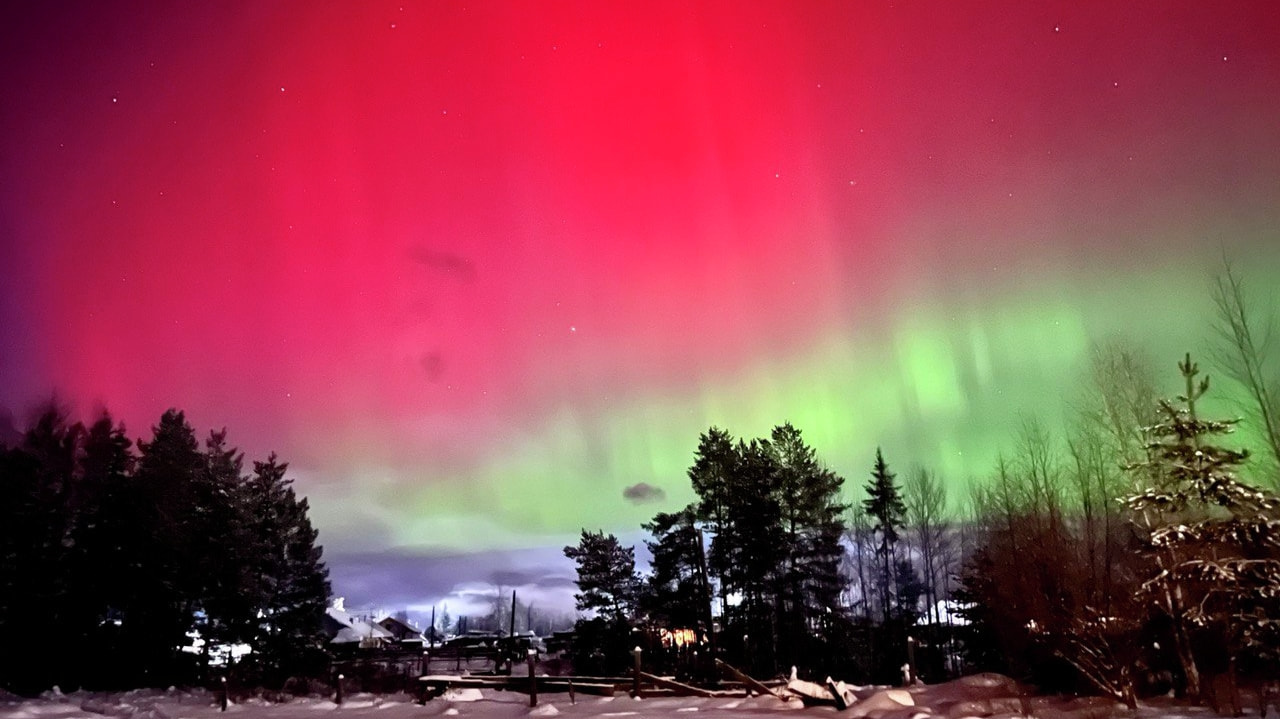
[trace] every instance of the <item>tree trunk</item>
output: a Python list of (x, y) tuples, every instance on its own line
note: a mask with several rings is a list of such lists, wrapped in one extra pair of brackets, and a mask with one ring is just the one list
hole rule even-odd
[(1184, 693), (1187, 698), (1194, 701), (1199, 700), (1201, 693), (1201, 677), (1193, 655), (1182, 614), (1180, 598), (1181, 588), (1174, 588), (1169, 600), (1173, 602), (1174, 613), (1172, 617), (1175, 649), (1184, 674)]

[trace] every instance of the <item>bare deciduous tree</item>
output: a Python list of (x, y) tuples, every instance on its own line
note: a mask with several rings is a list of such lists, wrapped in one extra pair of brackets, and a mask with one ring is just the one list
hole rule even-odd
[(1160, 396), (1157, 390), (1153, 365), (1149, 357), (1139, 349), (1122, 340), (1113, 340), (1094, 347), (1090, 361), (1089, 378), (1085, 383), (1082, 413), (1086, 419), (1096, 424), (1104, 437), (1109, 438), (1112, 452), (1120, 464), (1131, 464), (1146, 459), (1146, 448), (1150, 438), (1147, 429), (1157, 421), (1158, 401)]
[(919, 551), (925, 588), (925, 596), (928, 602), (927, 618), (934, 624), (939, 620), (936, 607), (940, 597), (938, 589), (938, 576), (945, 551), (946, 535), (948, 527), (945, 514), (947, 501), (945, 486), (934, 473), (922, 467), (916, 467), (906, 477), (903, 488), (906, 507), (906, 522)]
[(870, 580), (870, 573), (875, 570), (873, 566), (874, 561), (875, 541), (871, 519), (860, 503), (854, 503), (849, 510), (849, 522), (846, 536), (851, 548), (850, 555), (854, 577), (857, 583), (858, 600), (864, 620), (870, 621), (872, 614), (872, 599), (874, 594)]
[(1067, 440), (1068, 466), (1066, 470), (1072, 503), (1078, 515), (1074, 518), (1082, 562), (1087, 569), (1085, 590), (1089, 602), (1105, 616), (1110, 616), (1113, 608), (1115, 570), (1127, 524), (1118, 499), (1132, 491), (1131, 476), (1123, 470), (1145, 460), (1149, 439), (1147, 429), (1156, 423), (1158, 400), (1151, 363), (1140, 351), (1121, 340), (1114, 340), (1094, 347)]
[(1061, 519), (1062, 500), (1060, 482), (1062, 473), (1061, 460), (1054, 446), (1054, 440), (1048, 429), (1038, 417), (1024, 416), (1021, 420), (1015, 439), (1015, 457), (1012, 468), (1024, 497), (1024, 501), (1032, 516), (1042, 517), (1054, 524)]
[(1228, 377), (1241, 385), (1248, 395), (1246, 413), (1262, 435), (1273, 471), (1267, 473), (1274, 487), (1280, 487), (1280, 370), (1273, 365), (1271, 341), (1275, 324), (1274, 313), (1257, 317), (1253, 311), (1241, 277), (1235, 274), (1229, 262), (1224, 259), (1224, 270), (1216, 279), (1213, 296), (1217, 317), (1214, 328), (1219, 340), (1213, 354), (1215, 362)]

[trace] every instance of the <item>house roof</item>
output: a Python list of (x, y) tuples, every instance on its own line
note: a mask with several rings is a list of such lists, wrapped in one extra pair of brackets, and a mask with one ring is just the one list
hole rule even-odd
[(413, 625), (392, 616), (389, 616), (378, 621), (377, 624), (387, 630), (399, 639), (413, 639), (422, 637), (422, 631)]
[(326, 611), (327, 623), (333, 635), (329, 642), (338, 644), (351, 643), (357, 643), (369, 638), (382, 639), (394, 639), (392, 633), (377, 624), (360, 619), (342, 609), (330, 606)]

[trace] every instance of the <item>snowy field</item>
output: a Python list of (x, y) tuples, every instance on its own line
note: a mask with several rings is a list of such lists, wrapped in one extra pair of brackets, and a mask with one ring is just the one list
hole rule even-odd
[[(1121, 706), (1099, 698), (1013, 697), (991, 685), (984, 686), (978, 676), (963, 681), (903, 690), (853, 687), (859, 702), (841, 712), (832, 707), (803, 707), (798, 700), (784, 701), (770, 696), (745, 698), (647, 698), (578, 696), (573, 704), (565, 694), (542, 694), (537, 708), (529, 708), (527, 695), (511, 692), (470, 689), (451, 690), (421, 706), (406, 694), (383, 696), (353, 694), (339, 705), (330, 698), (304, 697), (280, 704), (253, 699), (231, 704), (225, 714), (220, 711), (216, 695), (201, 691), (139, 691), (117, 694), (47, 692), (40, 699), (0, 702), (0, 719), (249, 719), (316, 719), (326, 715), (356, 719), (418, 719), (455, 716), (494, 719), (553, 716), (634, 719), (692, 719), (691, 715), (711, 717), (789, 716), (793, 719), (846, 717), (876, 719), (912, 719), (984, 717), (1009, 718), (1029, 715), (1046, 719), (1101, 719), (1131, 716)], [(1146, 719), (1158, 717), (1208, 719), (1216, 715), (1208, 709), (1178, 706), (1169, 701), (1142, 704), (1136, 717)], [(1257, 708), (1247, 707), (1245, 716), (1257, 716)]]

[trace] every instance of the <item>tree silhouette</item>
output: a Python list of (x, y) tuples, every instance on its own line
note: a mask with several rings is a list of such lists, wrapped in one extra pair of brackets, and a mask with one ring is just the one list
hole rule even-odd
[(578, 546), (565, 546), (563, 551), (566, 557), (576, 562), (579, 592), (574, 595), (579, 611), (597, 611), (615, 620), (627, 620), (634, 611), (639, 582), (635, 569), (634, 548), (622, 547), (616, 536), (599, 531), (593, 532), (583, 529)]
[[(276, 679), (317, 668), (300, 663), (315, 648), (329, 587), (305, 501), (295, 497), (276, 458), (256, 464), (253, 481), (241, 475), (241, 453), (227, 444), (225, 431), (212, 433), (202, 452), (181, 411), (166, 411), (136, 456), (124, 431), (105, 412), (88, 428), (67, 422), (65, 413), (53, 408), (39, 416), (17, 444), (0, 449), (0, 687), (28, 694), (54, 685), (103, 689), (190, 683), (201, 679), (195, 658), (180, 649), (190, 643), (188, 632), (196, 628), (207, 641), (249, 643), (254, 654), (232, 668), (249, 682), (265, 678), (258, 668), (274, 669)], [(91, 645), (102, 662), (69, 662), (55, 653)]]
[(896, 475), (889, 470), (881, 451), (878, 447), (871, 475), (872, 479), (865, 487), (867, 497), (863, 503), (864, 510), (873, 520), (873, 530), (880, 536), (880, 545), (877, 551), (881, 564), (881, 574), (879, 580), (883, 621), (889, 622), (892, 607), (894, 550), (899, 539), (899, 532), (905, 521), (906, 507), (896, 483)]

